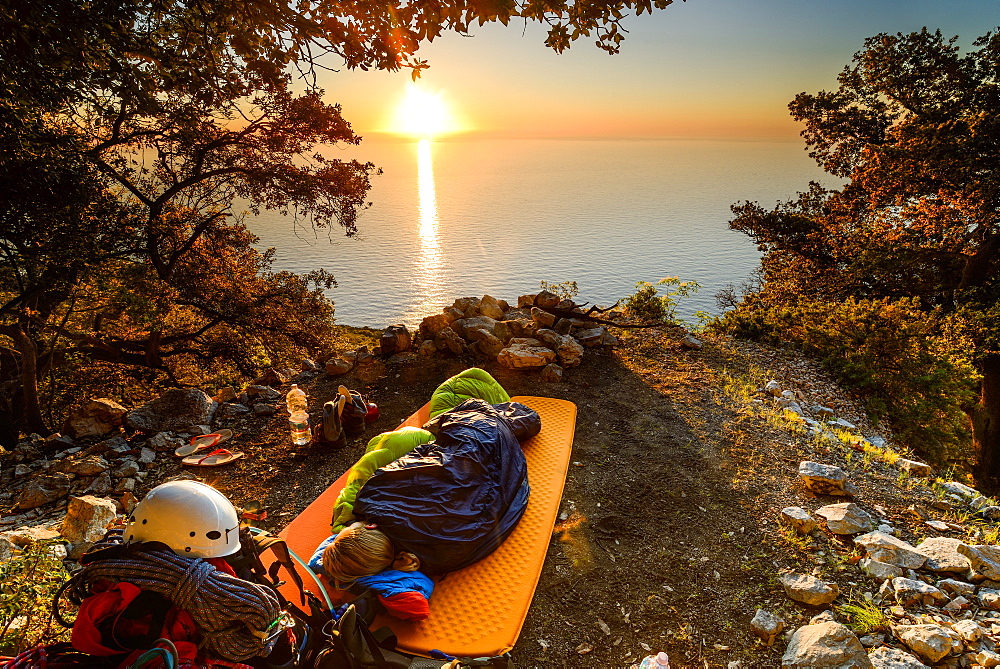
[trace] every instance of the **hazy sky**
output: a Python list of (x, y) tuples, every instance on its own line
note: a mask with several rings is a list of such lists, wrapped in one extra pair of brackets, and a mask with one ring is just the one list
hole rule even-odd
[[(474, 133), (508, 137), (702, 137), (795, 138), (800, 128), (788, 115), (787, 105), (797, 92), (836, 88), (835, 77), (861, 47), (865, 38), (881, 32), (911, 32), (924, 26), (941, 29), (946, 36), (959, 35), (963, 46), (1000, 24), (1000, 0), (692, 0), (677, 2), (663, 10), (624, 21), (628, 34), (619, 55), (609, 56), (584, 38), (560, 56), (543, 46), (544, 31), (539, 25), (478, 27), (471, 38), (450, 34), (421, 48), (420, 55), (431, 63), (418, 85), (441, 96)], [(343, 71), (328, 74), (323, 83), (329, 101), (342, 103), (345, 116), (361, 134), (372, 136), (385, 128), (403, 96), (409, 73)]]

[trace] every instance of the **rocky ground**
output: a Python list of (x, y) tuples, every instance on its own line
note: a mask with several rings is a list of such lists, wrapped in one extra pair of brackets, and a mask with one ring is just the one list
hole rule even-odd
[[(679, 328), (630, 331), (616, 330), (618, 347), (589, 349), (580, 366), (566, 371), (563, 383), (542, 383), (536, 373), (505, 369), (472, 357), (403, 356), (391, 362), (376, 359), (337, 378), (318, 372), (302, 378), (314, 414), (342, 383), (380, 405), (381, 417), (367, 432), (388, 431), (423, 404), (440, 381), (472, 365), (485, 366), (512, 395), (546, 395), (574, 401), (579, 410), (571, 467), (543, 573), (513, 656), (518, 666), (629, 666), (655, 650), (668, 651), (674, 667), (777, 667), (794, 631), (831, 605), (807, 605), (789, 598), (778, 576), (787, 572), (813, 576), (839, 586), (835, 606), (879, 596), (880, 581), (859, 570), (860, 551), (849, 535), (835, 533), (819, 516), (819, 528), (804, 536), (781, 522), (780, 510), (794, 505), (811, 513), (845, 498), (811, 492), (797, 472), (804, 459), (842, 468), (856, 492), (850, 499), (905, 541), (944, 536), (979, 542), (991, 525), (951, 506), (922, 479), (901, 471), (878, 445), (903, 453), (902, 447), (863, 419), (855, 402), (809, 362), (789, 353), (707, 336), (700, 348), (690, 348)], [(285, 414), (232, 416), (213, 428), (228, 427), (236, 433), (227, 446), (246, 457), (222, 468), (184, 470), (228, 493), (238, 505), (258, 500), (269, 511), (264, 526), (279, 530), (361, 455), (366, 440), (358, 437), (340, 452), (291, 445)], [(809, 406), (823, 405), (855, 428), (842, 427), (838, 439), (817, 437), (804, 422), (779, 407), (793, 400), (815, 419)], [(183, 471), (169, 453), (160, 453), (135, 494)], [(766, 641), (749, 624), (759, 608), (784, 620), (785, 631)], [(902, 608), (891, 612), (896, 623), (916, 623), (940, 610)], [(898, 643), (891, 638), (869, 636), (869, 644)], [(934, 530), (926, 521), (933, 518), (951, 523)], [(970, 617), (967, 608), (940, 615)], [(850, 616), (834, 608), (835, 619), (847, 622)], [(778, 393), (763, 391), (769, 380)]]

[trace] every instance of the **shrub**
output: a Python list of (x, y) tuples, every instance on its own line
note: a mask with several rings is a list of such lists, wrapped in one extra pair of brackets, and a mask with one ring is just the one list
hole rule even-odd
[[(691, 281), (683, 282), (677, 277), (667, 277), (653, 284), (649, 282), (641, 281), (636, 284), (636, 291), (624, 300), (625, 313), (630, 317), (643, 322), (673, 325), (679, 324), (676, 314), (677, 298), (687, 296), (696, 292), (701, 287), (695, 282)], [(666, 287), (664, 294), (660, 294), (660, 287)]]
[(67, 639), (69, 631), (53, 624), (51, 610), (56, 591), (67, 580), (68, 575), (61, 559), (54, 551), (53, 543), (42, 542), (33, 544), (14, 555), (11, 560), (0, 565), (0, 653), (15, 655), (37, 643), (51, 643)]

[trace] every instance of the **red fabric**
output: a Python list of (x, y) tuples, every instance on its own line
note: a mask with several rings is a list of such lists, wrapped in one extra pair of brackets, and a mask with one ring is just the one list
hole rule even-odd
[(72, 632), (71, 641), (74, 648), (80, 652), (98, 656), (107, 656), (120, 654), (121, 650), (114, 650), (102, 645), (102, 633), (98, 628), (98, 623), (121, 614), (140, 593), (140, 588), (128, 582), (120, 582), (112, 585), (109, 589), (85, 598), (81, 604)]
[(379, 596), (379, 599), (390, 615), (403, 620), (422, 620), (427, 618), (429, 614), (429, 605), (427, 600), (421, 593), (414, 591), (409, 591), (386, 597)]
[(223, 558), (206, 558), (205, 561), (215, 567), (216, 569), (234, 577), (236, 577), (236, 573), (230, 564)]

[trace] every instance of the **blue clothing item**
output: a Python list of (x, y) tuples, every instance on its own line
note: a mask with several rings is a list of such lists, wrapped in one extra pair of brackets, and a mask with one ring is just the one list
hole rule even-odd
[(529, 490), (526, 461), (519, 442), (536, 435), (541, 427), (539, 415), (527, 406), (514, 402), (491, 405), (480, 399), (470, 399), (428, 422), (424, 427), (436, 436), (435, 441), (418, 446), (392, 463), (377, 470), (358, 492), (353, 511), (356, 517), (378, 525), (398, 549), (413, 553), (420, 559), (421, 570), (431, 576), (461, 569), (483, 558), (497, 548), (516, 526), (527, 505)]
[[(410, 572), (404, 572), (392, 569), (387, 569), (377, 574), (356, 579), (358, 583), (373, 590), (382, 597), (389, 597), (406, 592), (418, 592), (428, 600), (433, 592), (434, 583), (428, 576), (418, 571)], [(337, 535), (332, 535), (321, 543), (308, 562), (308, 567), (318, 574), (322, 574), (322, 555), (325, 548), (334, 541)]]

